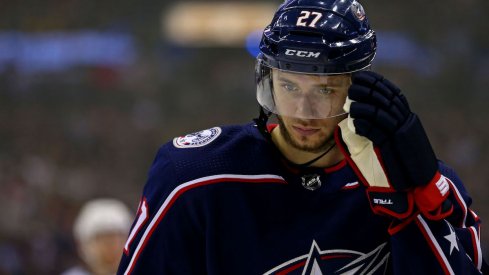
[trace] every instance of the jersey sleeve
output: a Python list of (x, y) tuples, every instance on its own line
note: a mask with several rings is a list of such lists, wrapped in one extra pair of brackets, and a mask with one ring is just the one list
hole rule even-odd
[(454, 207), (452, 214), (443, 220), (435, 221), (424, 218), (421, 214), (416, 215), (404, 222), (405, 226), (401, 226), (397, 230), (391, 231), (391, 249), (394, 274), (480, 274), (483, 263), (480, 242), (480, 219), (470, 208), (471, 200), (461, 181), (451, 168), (441, 165), (439, 170), (448, 179), (450, 186), (450, 199)]
[(173, 164), (164, 147), (158, 153), (149, 172), (148, 179), (143, 191), (137, 214), (125, 245), (124, 250), (117, 274), (205, 274), (204, 240), (201, 217), (197, 211), (200, 207), (196, 206), (197, 200), (193, 200), (190, 195), (182, 195), (185, 190), (185, 184), (179, 184)]

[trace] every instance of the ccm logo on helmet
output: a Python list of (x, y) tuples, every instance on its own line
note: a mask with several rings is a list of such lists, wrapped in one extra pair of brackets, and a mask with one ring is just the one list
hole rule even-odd
[(320, 54), (320, 52), (316, 52), (304, 51), (298, 50), (288, 49), (285, 51), (285, 55), (291, 56), (295, 56), (309, 58), (315, 57), (313, 58), (318, 58)]

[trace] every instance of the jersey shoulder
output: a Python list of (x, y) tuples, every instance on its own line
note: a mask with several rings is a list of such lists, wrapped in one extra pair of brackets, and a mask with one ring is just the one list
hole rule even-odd
[(151, 167), (145, 190), (146, 194), (157, 193), (161, 194), (178, 186), (191, 181), (207, 177), (232, 174), (241, 175), (273, 174), (270, 163), (275, 163), (269, 159), (275, 155), (269, 143), (252, 123), (244, 125), (237, 125), (214, 127), (177, 137), (163, 145), (159, 150)]
[(262, 163), (264, 158), (266, 158), (270, 155), (271, 147), (268, 141), (261, 135), (256, 127), (252, 124), (246, 124), (211, 128), (175, 138), (163, 147), (169, 157), (175, 166), (176, 173), (185, 181), (191, 178), (196, 178), (219, 174), (239, 174), (264, 173)]

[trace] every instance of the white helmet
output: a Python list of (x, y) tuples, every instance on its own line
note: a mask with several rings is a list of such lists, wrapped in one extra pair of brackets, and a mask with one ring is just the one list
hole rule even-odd
[(74, 224), (74, 237), (79, 241), (84, 242), (101, 233), (118, 232), (127, 234), (131, 225), (133, 216), (125, 204), (118, 200), (106, 198), (91, 200), (85, 204), (81, 210)]

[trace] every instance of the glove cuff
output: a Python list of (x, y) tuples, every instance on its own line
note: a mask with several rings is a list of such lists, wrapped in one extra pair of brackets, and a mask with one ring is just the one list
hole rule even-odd
[(435, 210), (423, 213), (423, 214), (427, 219), (437, 221), (435, 220), (440, 220), (445, 218), (452, 214), (454, 208), (453, 205), (450, 200), (446, 199), (448, 200), (443, 201), (442, 205), (440, 206), (436, 209)]
[(447, 216), (453, 211), (453, 207), (450, 202), (449, 206), (443, 202), (447, 201), (450, 191), (450, 186), (447, 179), (437, 171), (434, 177), (427, 185), (423, 186), (416, 187), (413, 191), (414, 200), (418, 209), (420, 210), (423, 215), (429, 219), (438, 220)]
[(370, 205), (374, 213), (377, 214), (393, 217), (400, 220), (408, 218), (413, 212), (414, 206), (414, 201), (412, 193), (408, 192), (399, 192), (394, 190), (390, 188), (376, 187), (369, 187), (366, 192), (369, 199)]

